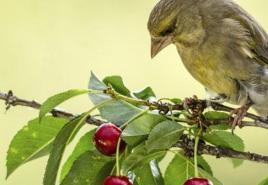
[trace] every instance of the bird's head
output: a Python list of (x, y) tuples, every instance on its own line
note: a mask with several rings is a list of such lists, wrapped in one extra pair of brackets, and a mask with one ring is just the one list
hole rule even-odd
[(177, 28), (178, 22), (178, 18), (180, 11), (185, 4), (187, 4), (187, 0), (161, 0), (154, 8), (151, 13), (148, 22), (148, 29), (150, 33), (151, 39), (151, 56), (152, 58), (156, 56), (160, 51), (169, 45), (174, 42), (175, 33), (179, 30)]

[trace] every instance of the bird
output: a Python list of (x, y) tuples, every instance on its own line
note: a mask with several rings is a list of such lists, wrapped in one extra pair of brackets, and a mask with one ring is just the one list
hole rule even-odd
[(162, 50), (171, 44), (175, 45), (182, 62), (190, 74), (205, 87), (206, 92), (209, 96), (209, 100), (230, 103), (240, 107), (231, 112), (232, 121), (231, 125), (233, 129), (237, 126), (241, 126), (243, 118), (245, 117), (249, 108), (253, 108), (263, 120), (267, 120), (268, 112), (268, 36), (263, 27), (244, 9), (237, 3), (231, 0), (160, 0), (155, 6), (150, 14), (147, 26), (150, 34), (151, 42), (151, 57), (153, 58)]

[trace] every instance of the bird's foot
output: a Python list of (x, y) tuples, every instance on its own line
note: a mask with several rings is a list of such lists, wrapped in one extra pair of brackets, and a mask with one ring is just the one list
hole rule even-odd
[(246, 104), (239, 108), (235, 109), (234, 110), (230, 112), (230, 119), (231, 117), (230, 123), (232, 131), (232, 133), (233, 133), (236, 126), (237, 126), (241, 127), (242, 125), (242, 121), (246, 115), (249, 108), (250, 108), (251, 104)]

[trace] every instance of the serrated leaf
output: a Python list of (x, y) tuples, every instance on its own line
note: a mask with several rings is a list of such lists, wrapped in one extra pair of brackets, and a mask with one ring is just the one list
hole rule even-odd
[(139, 99), (147, 100), (151, 98), (152, 97), (156, 97), (156, 96), (151, 87), (147, 87), (139, 91), (133, 92), (134, 96)]
[(66, 175), (67, 175), (71, 168), (74, 162), (79, 156), (87, 151), (91, 150), (95, 150), (95, 147), (93, 141), (93, 137), (95, 133), (96, 129), (94, 129), (88, 132), (82, 137), (81, 137), (79, 141), (76, 145), (72, 153), (68, 158), (66, 162), (64, 164), (61, 171), (60, 181), (62, 181)]
[[(126, 102), (119, 100), (102, 107), (102, 108), (98, 109), (100, 110), (101, 117), (109, 121), (118, 124), (116, 125), (120, 125), (126, 122), (130, 119), (145, 110), (140, 109), (137, 107)], [(98, 90), (102, 90), (107, 89), (107, 86), (101, 81), (96, 77), (94, 73), (92, 73), (91, 76), (89, 84), (89, 89)], [(95, 104), (111, 99), (111, 97), (105, 94), (89, 94), (91, 101)]]
[(156, 150), (161, 150), (168, 149), (171, 147), (179, 140), (185, 129), (185, 128), (178, 123), (177, 122), (166, 120), (168, 121), (164, 121), (156, 125), (152, 130), (149, 135), (146, 145), (149, 152)]
[[(212, 131), (212, 132), (204, 134), (203, 136), (206, 141), (216, 146), (219, 146), (234, 149), (232, 150), (244, 151), (245, 148), (243, 140), (238, 136), (229, 132), (223, 131)], [(233, 159), (232, 160), (234, 167), (236, 167), (242, 164), (243, 162), (243, 160)]]
[(123, 173), (123, 174), (127, 174), (128, 172), (133, 170), (138, 167), (151, 161), (162, 157), (166, 154), (166, 151), (160, 151), (149, 153), (147, 152), (146, 147), (145, 145), (139, 145), (138, 147), (134, 149), (134, 151), (130, 154), (128, 156), (122, 163), (121, 169)]
[(143, 184), (150, 185), (164, 185), (164, 181), (158, 165), (157, 161), (153, 160), (148, 164), (146, 164), (138, 168), (134, 171), (135, 175), (135, 178), (134, 185), (145, 185)]
[(260, 181), (262, 182), (257, 185), (268, 185), (268, 177), (262, 181)]
[(130, 96), (130, 92), (129, 90), (124, 84), (121, 76), (108, 76), (103, 79), (103, 81), (107, 86), (111, 85), (114, 90), (121, 94), (126, 96)]
[[(191, 161), (186, 158), (181, 154), (178, 152), (169, 164), (165, 172), (164, 178), (165, 182), (165, 185), (182, 185), (188, 179), (194, 177), (194, 165)], [(200, 168), (197, 170), (199, 171), (199, 175), (200, 177), (204, 177), (210, 179), (213, 183), (215, 185), (222, 185), (222, 183), (220, 182), (215, 178), (210, 175), (206, 172)]]
[(60, 131), (56, 137), (53, 143), (52, 149), (48, 161), (43, 182), (44, 185), (54, 185), (56, 182), (56, 180), (60, 163), (64, 152), (67, 145), (78, 131), (85, 123), (83, 120), (84, 120), (85, 115), (83, 114), (78, 117), (68, 122)]
[(39, 115), (40, 120), (41, 122), (42, 118), (54, 108), (65, 101), (73, 97), (80, 95), (85, 94), (89, 92), (89, 90), (79, 89), (71, 89), (73, 90), (68, 90), (68, 91), (57, 94), (49, 98), (42, 104), (40, 108)]
[(146, 113), (133, 121), (123, 130), (122, 135), (123, 140), (129, 145), (135, 145), (144, 140), (148, 135), (153, 128), (154, 126), (163, 121), (167, 119), (161, 115), (154, 114), (150, 113)]
[(104, 178), (110, 174), (115, 162), (114, 163), (114, 158), (105, 156), (96, 151), (92, 150), (94, 151), (88, 151), (79, 156), (75, 162), (74, 163), (68, 174), (64, 179), (61, 184), (62, 185), (72, 185), (76, 184), (81, 185), (102, 185)]
[(7, 177), (13, 172), (20, 166), (25, 163), (32, 160), (49, 154), (52, 145), (51, 145), (55, 137), (60, 130), (68, 121), (68, 120), (60, 118), (55, 118), (51, 116), (47, 116), (43, 118), (43, 123), (39, 125), (39, 119), (37, 118), (30, 121), (16, 134), (12, 140), (7, 153)]

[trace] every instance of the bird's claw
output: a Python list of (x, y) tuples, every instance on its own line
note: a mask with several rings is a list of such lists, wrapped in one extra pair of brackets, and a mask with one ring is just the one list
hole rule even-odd
[(241, 127), (242, 125), (242, 121), (246, 115), (249, 108), (249, 106), (247, 105), (245, 105), (241, 107), (233, 110), (232, 112), (231, 110), (230, 117), (230, 124), (232, 131), (232, 133), (234, 133), (234, 129), (238, 126)]

